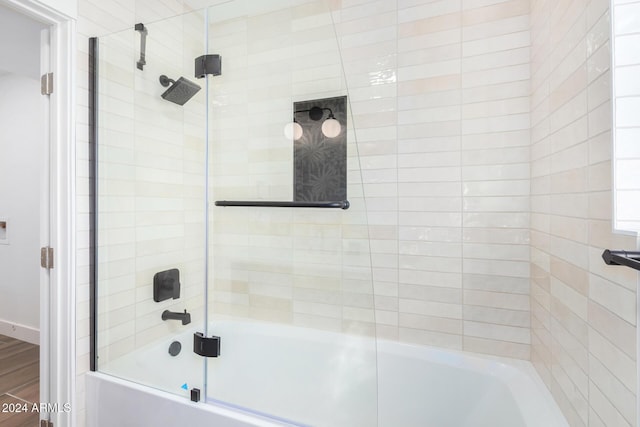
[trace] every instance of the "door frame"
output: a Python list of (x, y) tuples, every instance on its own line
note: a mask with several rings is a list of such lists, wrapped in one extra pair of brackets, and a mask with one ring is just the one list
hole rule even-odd
[[(75, 19), (54, 8), (35, 0), (0, 0), (0, 4), (50, 26), (49, 54), (50, 60), (50, 72), (54, 72), (54, 90), (48, 101), (49, 113), (48, 134), (49, 170), (48, 189), (49, 203), (48, 218), (41, 218), (41, 229), (48, 230), (48, 241), (41, 241), (41, 245), (54, 248), (54, 267), (48, 271), (48, 292), (41, 292), (41, 306), (49, 309), (41, 312), (40, 329), (41, 356), (48, 358), (49, 363), (41, 364), (41, 378), (45, 386), (41, 388), (41, 402), (58, 406), (58, 411), (40, 412), (40, 418), (52, 421), (56, 427), (75, 426), (76, 344), (76, 189), (75, 90), (76, 30)], [(42, 192), (46, 198), (47, 189)]]

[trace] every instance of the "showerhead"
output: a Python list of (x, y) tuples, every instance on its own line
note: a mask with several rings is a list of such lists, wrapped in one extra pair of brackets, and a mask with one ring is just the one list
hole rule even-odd
[(180, 105), (184, 105), (189, 100), (202, 88), (194, 83), (182, 77), (175, 81), (162, 74), (160, 80), (161, 85), (165, 87), (169, 86), (169, 88), (161, 95), (163, 99)]

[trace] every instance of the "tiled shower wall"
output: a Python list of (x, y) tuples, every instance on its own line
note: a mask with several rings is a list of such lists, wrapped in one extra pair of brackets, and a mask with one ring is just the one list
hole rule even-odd
[(447, 1), (343, 1), (339, 17), (339, 32), (360, 151), (372, 244), (377, 328), (379, 336), (404, 341), (529, 359), (529, 272), (528, 268), (529, 176), (529, 34), (528, 1)]
[[(378, 337), (529, 359), (529, 104), (529, 2), (461, 1), (425, 2), (343, 1), (334, 13), (353, 116), (356, 147), (350, 147), (350, 196), (354, 209), (346, 212), (282, 213), (252, 210), (214, 210), (212, 299), (213, 317), (219, 314), (273, 320), (328, 329), (352, 330), (354, 324), (375, 326)], [(340, 69), (336, 67), (332, 24), (327, 22), (322, 1), (309, 6), (211, 24), (209, 44), (231, 64), (212, 91), (212, 180), (215, 198), (292, 199), (291, 142), (283, 140), (281, 128), (290, 116), (291, 101), (340, 95)], [(356, 253), (347, 243), (369, 238), (373, 269), (373, 288), (367, 279), (369, 248), (364, 240)], [(369, 225), (364, 234), (354, 231), (353, 223)], [(281, 123), (272, 133), (269, 128), (271, 122)], [(329, 47), (311, 56), (318, 45)], [(365, 200), (361, 201), (361, 169)], [(220, 19), (214, 7), (211, 19)]]
[[(293, 102), (344, 95), (346, 91), (330, 10), (325, 2), (306, 1), (289, 8), (259, 11), (265, 4), (253, 2), (245, 8), (232, 4), (211, 8), (209, 16), (209, 43), (213, 53), (221, 54), (224, 62), (222, 75), (212, 79), (210, 97), (210, 179), (212, 200), (293, 200), (293, 141), (284, 137), (283, 128), (293, 117)], [(348, 190), (351, 207), (348, 211), (333, 209), (311, 209), (212, 207), (211, 214), (209, 318), (214, 322), (224, 316), (273, 321), (329, 330), (371, 334), (375, 332), (371, 267), (359, 164), (352, 123), (348, 123)], [(335, 140), (325, 140), (323, 144), (334, 144)]]
[[(193, 13), (169, 19), (165, 22), (146, 24), (149, 34), (146, 46), (146, 64), (143, 70), (136, 69), (138, 34), (126, 31), (101, 38), (99, 45), (99, 107), (98, 202), (100, 213), (97, 236), (98, 244), (98, 363), (102, 370), (108, 370), (106, 363), (160, 338), (180, 332), (181, 324), (175, 321), (163, 322), (160, 316), (163, 310), (181, 311), (187, 309), (196, 321), (203, 318), (205, 256), (203, 252), (205, 228), (203, 196), (205, 185), (205, 98), (203, 90), (182, 107), (159, 98), (165, 88), (159, 84), (159, 75), (164, 74), (176, 80), (183, 75), (193, 80), (193, 58), (203, 50), (203, 14)], [(152, 286), (154, 273), (173, 268), (179, 269), (181, 286), (180, 299), (154, 303)]]
[[(297, 323), (325, 327), (336, 307), (349, 320), (375, 326), (379, 337), (529, 359), (530, 336), (528, 267), (529, 181), (529, 34), (528, 1), (331, 1), (346, 74), (358, 149), (359, 164), (350, 170), (350, 195), (355, 207), (345, 213), (368, 227), (353, 228), (342, 236), (352, 239), (345, 252), (350, 262), (363, 263), (349, 256), (350, 247), (369, 256), (369, 245), (358, 248), (359, 239), (370, 237), (375, 299), (371, 300), (371, 280), (366, 288), (351, 282), (358, 291), (347, 300), (335, 301), (303, 289), (288, 303), (274, 300), (272, 295), (248, 296), (248, 301), (264, 306), (259, 317), (288, 321), (292, 318), (274, 319), (273, 303), (279, 312), (296, 312)], [(189, 10), (180, 2), (149, 3), (139, 0), (129, 9), (118, 3), (80, 1), (78, 77), (80, 86), (78, 119), (79, 166), (88, 159), (86, 121), (86, 38), (131, 28), (135, 22), (151, 22)], [(79, 275), (79, 404), (82, 409), (83, 388), (82, 373), (88, 369), (88, 252), (86, 240), (87, 170), (81, 166), (78, 170), (81, 225)], [(316, 75), (328, 76), (319, 63), (317, 70), (309, 67), (300, 87), (311, 86)], [(247, 155), (252, 158), (273, 155), (249, 143)], [(312, 89), (314, 97), (339, 95), (319, 85)], [(323, 213), (323, 219), (301, 218), (302, 223), (326, 222), (329, 213)], [(361, 190), (366, 197), (366, 219), (362, 211)], [(268, 218), (268, 222), (290, 223), (290, 219)], [(158, 170), (158, 180), (168, 172)], [(283, 192), (268, 195), (288, 196)], [(131, 30), (134, 46), (137, 40)]]
[[(99, 36), (104, 42), (101, 59), (101, 106), (105, 111), (100, 121), (102, 176), (110, 179), (100, 182), (101, 203), (107, 214), (101, 217), (100, 234), (101, 253), (98, 266), (103, 281), (99, 295), (101, 316), (97, 319), (102, 336), (98, 351), (103, 363), (176, 330), (178, 325), (159, 321), (162, 309), (202, 311), (202, 283), (204, 279), (204, 254), (193, 250), (202, 246), (204, 208), (200, 201), (204, 192), (204, 140), (203, 135), (204, 123), (204, 95), (194, 99), (183, 108), (157, 98), (163, 89), (157, 80), (161, 73), (176, 78), (192, 69), (194, 55), (202, 51), (204, 40), (200, 33), (192, 33), (203, 24), (202, 16), (172, 18), (174, 24), (154, 33), (154, 21), (185, 13), (184, 5), (177, 1), (97, 2), (79, 1), (77, 69), (77, 192), (78, 196), (77, 347), (77, 366), (76, 399), (73, 409), (79, 427), (86, 425), (84, 375), (89, 369), (89, 231), (88, 72), (88, 37)], [(152, 302), (151, 282), (154, 272), (177, 266), (183, 270), (183, 297), (175, 306), (169, 300), (159, 304)], [(147, 66), (144, 72), (135, 69), (139, 39), (132, 27), (138, 21), (149, 25)]]
[[(514, 356), (532, 360), (573, 425), (635, 425), (635, 275), (625, 269), (604, 266), (598, 257), (603, 247), (634, 248), (635, 240), (610, 234), (610, 125), (608, 121), (608, 2), (603, 0), (550, 1), (446, 0), (344, 0), (332, 2), (348, 83), (364, 183), (372, 256), (376, 329), (380, 337)], [(89, 365), (88, 252), (87, 109), (87, 37), (104, 35), (189, 11), (183, 1), (104, 2), (81, 0), (78, 27), (78, 297), (78, 400), (74, 409), (80, 426), (84, 425), (84, 375)]]
[(531, 251), (532, 299), (532, 360), (572, 426), (636, 426), (636, 297), (637, 275), (633, 270), (619, 267), (607, 267), (600, 258), (603, 248), (636, 248), (635, 238), (612, 234), (611, 177), (610, 33), (609, 2), (605, 0), (551, 2), (534, 0), (532, 4), (532, 94), (531, 98), (532, 138), (531, 153), (532, 189)]

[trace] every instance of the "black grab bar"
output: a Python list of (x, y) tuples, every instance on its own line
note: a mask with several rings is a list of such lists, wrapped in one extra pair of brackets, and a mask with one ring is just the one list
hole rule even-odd
[(612, 250), (607, 249), (603, 252), (602, 257), (604, 261), (607, 265), (621, 265), (629, 267), (636, 270), (640, 270), (640, 252), (628, 251), (616, 250), (612, 251)]
[(292, 201), (232, 201), (222, 200), (220, 201), (215, 201), (215, 206), (234, 207), (282, 207), (305, 208), (337, 208), (345, 210), (349, 208), (350, 204), (348, 200), (340, 201), (318, 202)]

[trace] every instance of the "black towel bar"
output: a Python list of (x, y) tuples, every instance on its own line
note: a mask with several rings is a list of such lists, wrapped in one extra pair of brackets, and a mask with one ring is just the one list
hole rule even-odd
[(603, 252), (602, 257), (607, 265), (623, 265), (632, 268), (636, 270), (640, 270), (640, 252), (626, 251), (619, 250), (614, 251), (607, 249)]
[(282, 207), (305, 208), (339, 208), (345, 210), (349, 208), (350, 205), (348, 200), (340, 201), (318, 202), (290, 201), (229, 201), (223, 200), (221, 201), (215, 201), (215, 206), (234, 207)]

